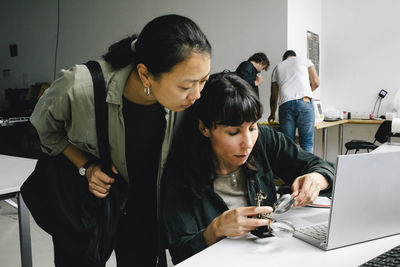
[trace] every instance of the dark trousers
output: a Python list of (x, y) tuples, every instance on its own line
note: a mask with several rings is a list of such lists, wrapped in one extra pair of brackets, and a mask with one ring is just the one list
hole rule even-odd
[[(141, 212), (139, 208), (136, 213), (132, 212), (128, 212), (129, 215), (124, 215), (118, 227), (117, 238), (117, 243), (115, 249), (117, 267), (132, 267), (136, 266), (145, 267), (153, 267), (157, 265), (158, 243), (158, 230), (157, 223), (153, 220), (149, 220), (144, 217), (140, 216)], [(80, 247), (77, 243), (72, 244), (65, 238), (53, 238), (54, 252), (54, 261), (56, 267), (103, 267), (106, 265), (93, 265), (86, 263), (84, 257), (85, 247)], [(75, 249), (70, 249), (72, 245)]]

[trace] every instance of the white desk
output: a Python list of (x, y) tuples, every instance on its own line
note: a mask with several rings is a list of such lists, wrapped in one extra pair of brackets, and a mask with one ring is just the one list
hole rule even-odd
[[(175, 266), (180, 267), (227, 266), (231, 267), (258, 266), (319, 266), (338, 266), (343, 267), (350, 266), (357, 266), (400, 244), (400, 235), (396, 235), (328, 251), (324, 251), (296, 238), (281, 239), (276, 237), (272, 237), (263, 239), (259, 239), (248, 234), (246, 237), (239, 239), (224, 239)], [(292, 211), (295, 212), (315, 212), (318, 214), (328, 213), (330, 209), (312, 208), (299, 208)]]
[(372, 153), (376, 153), (389, 152), (393, 152), (400, 151), (400, 144), (394, 144), (384, 143), (374, 150), (370, 152)]
[(31, 243), (29, 219), (29, 212), (20, 194), (19, 195), (20, 187), (33, 170), (36, 164), (37, 160), (31, 159), (8, 156), (0, 154), (0, 199), (7, 198), (17, 195), (18, 203), (19, 232), (20, 238), (21, 261), (22, 267), (32, 267)]

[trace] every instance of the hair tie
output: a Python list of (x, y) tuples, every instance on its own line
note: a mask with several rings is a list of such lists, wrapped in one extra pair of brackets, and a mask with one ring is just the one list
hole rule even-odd
[(131, 48), (132, 52), (136, 52), (136, 46), (135, 45), (137, 41), (137, 38), (131, 42)]

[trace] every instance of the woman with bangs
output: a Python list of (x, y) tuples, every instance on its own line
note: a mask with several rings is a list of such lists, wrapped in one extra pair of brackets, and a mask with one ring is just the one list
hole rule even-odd
[[(256, 214), (273, 212), (271, 206), (277, 200), (274, 178), (281, 178), (286, 184), (291, 185), (292, 197), (296, 198), (295, 206), (304, 206), (313, 202), (322, 190), (330, 190), (334, 172), (331, 164), (312, 154), (305, 152), (286, 136), (270, 127), (256, 124), (262, 115), (262, 105), (249, 84), (234, 73), (223, 72), (212, 75), (205, 86), (201, 97), (187, 113), (181, 128), (176, 137), (164, 174), (162, 192), (163, 218), (168, 248), (175, 265), (225, 237), (236, 237), (241, 236), (269, 223), (267, 219), (258, 219)], [(257, 208), (257, 196), (261, 191), (266, 198), (262, 200), (261, 206)]]

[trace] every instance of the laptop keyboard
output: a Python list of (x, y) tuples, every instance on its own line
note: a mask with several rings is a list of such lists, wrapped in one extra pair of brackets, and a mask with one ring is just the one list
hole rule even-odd
[(321, 224), (313, 225), (296, 229), (296, 231), (310, 237), (315, 239), (321, 242), (325, 242), (327, 237), (327, 229), (328, 231), (327, 223), (325, 223)]
[(400, 245), (387, 251), (361, 265), (362, 266), (400, 266)]

